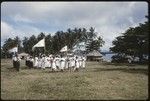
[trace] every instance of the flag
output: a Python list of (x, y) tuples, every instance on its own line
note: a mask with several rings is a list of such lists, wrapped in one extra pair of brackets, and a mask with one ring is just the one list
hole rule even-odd
[(14, 51), (14, 53), (17, 52), (18, 52), (18, 47), (16, 47), (18, 46), (14, 47), (8, 50), (9, 53), (13, 53)]
[(60, 51), (60, 52), (64, 52), (67, 51), (67, 46), (64, 46)]
[(45, 47), (45, 38), (41, 40), (36, 44), (32, 47), (32, 49), (33, 51), (35, 47)]

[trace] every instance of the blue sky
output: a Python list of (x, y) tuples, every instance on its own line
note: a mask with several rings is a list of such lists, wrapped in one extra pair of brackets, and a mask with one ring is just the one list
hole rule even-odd
[(40, 32), (44, 32), (45, 34), (49, 34), (50, 32), (53, 36), (56, 31), (61, 31), (59, 30), (65, 31), (69, 28), (82, 27), (89, 29), (90, 27), (94, 27), (99, 36), (100, 36), (104, 39), (105, 43), (105, 45), (100, 49), (105, 50), (109, 50), (109, 49), (112, 45), (112, 41), (123, 32), (130, 27), (134, 27), (138, 25), (139, 23), (143, 23), (147, 20), (144, 15), (148, 15), (148, 3), (146, 2), (2, 2), (1, 5), (1, 45), (3, 45), (3, 42), (9, 37), (13, 38), (16, 36), (20, 36), (18, 37), (22, 38), (26, 36), (29, 37), (33, 34), (37, 36)]

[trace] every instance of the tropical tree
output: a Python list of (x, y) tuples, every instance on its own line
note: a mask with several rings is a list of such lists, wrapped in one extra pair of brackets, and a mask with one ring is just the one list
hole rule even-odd
[(123, 35), (119, 36), (112, 42), (114, 46), (110, 48), (111, 51), (118, 54), (115, 55), (117, 56), (112, 57), (114, 62), (117, 61), (122, 60), (123, 63), (123, 58), (125, 62), (127, 60), (129, 56), (132, 57), (132, 61), (134, 62), (135, 58), (138, 57), (139, 59), (139, 63), (142, 63), (148, 60), (148, 46), (149, 42), (148, 35), (148, 30), (149, 26), (148, 22), (143, 23), (145, 24), (141, 24), (140, 22), (139, 26), (132, 28), (134, 27), (131, 27), (123, 33), (121, 34)]
[(101, 48), (99, 47), (103, 47), (101, 46), (105, 44), (104, 43), (103, 39), (99, 36), (97, 39), (97, 35), (99, 34), (96, 33), (94, 28), (92, 26), (89, 30), (89, 32), (87, 32), (86, 39), (87, 37), (86, 44), (86, 51), (87, 53), (94, 50), (98, 50)]

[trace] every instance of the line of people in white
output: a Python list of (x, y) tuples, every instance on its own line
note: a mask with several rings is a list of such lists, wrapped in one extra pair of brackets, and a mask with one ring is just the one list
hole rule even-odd
[[(28, 55), (26, 62), (28, 61), (29, 62), (30, 60), (30, 64), (34, 64), (29, 66), (29, 67), (33, 67), (32, 66), (36, 68), (40, 68), (45, 69), (46, 67), (50, 68), (54, 71), (60, 70), (62, 71), (66, 69), (71, 69), (71, 67), (74, 71), (79, 69), (80, 68), (85, 68), (86, 61), (86, 57), (84, 56), (70, 56), (64, 57), (49, 55), (50, 56), (42, 55), (41, 57), (41, 54), (38, 58), (37, 56), (33, 59), (34, 58), (30, 56), (30, 58)], [(26, 64), (28, 64), (27, 62)]]

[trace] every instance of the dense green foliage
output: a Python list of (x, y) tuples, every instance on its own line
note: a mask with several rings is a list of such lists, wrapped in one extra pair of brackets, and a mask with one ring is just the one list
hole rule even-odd
[(115, 53), (116, 53), (118, 54), (112, 57), (114, 63), (115, 62), (127, 62), (127, 60), (129, 56), (132, 57), (132, 60), (130, 61), (134, 62), (135, 58), (139, 57), (139, 63), (143, 63), (148, 62), (148, 58), (145, 56), (148, 56), (148, 47), (149, 41), (148, 36), (149, 32), (148, 28), (149, 30), (149, 24), (150, 23), (146, 22), (143, 24), (139, 24), (139, 26), (132, 28), (131, 27), (123, 33), (121, 34), (123, 35), (119, 36), (112, 42), (114, 46), (110, 48), (111, 51)]

